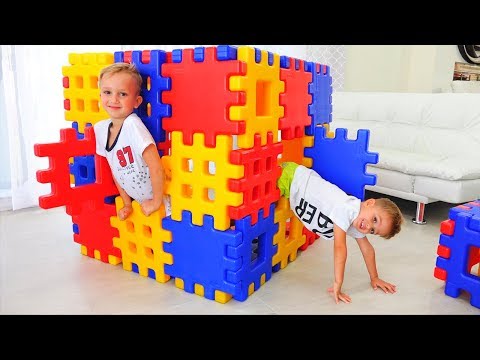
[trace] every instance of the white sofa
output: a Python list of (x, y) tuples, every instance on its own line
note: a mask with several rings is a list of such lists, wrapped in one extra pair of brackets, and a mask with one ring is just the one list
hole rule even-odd
[(369, 150), (379, 154), (378, 164), (367, 165), (367, 172), (377, 174), (376, 186), (366, 186), (367, 190), (417, 202), (417, 213), (413, 221), (420, 224), (425, 223), (424, 213), (426, 204), (439, 201), (455, 204), (463, 203), (480, 198), (480, 94), (464, 93), (402, 93), (334, 92), (332, 96), (332, 116), (331, 129), (348, 128), (348, 138), (356, 138), (357, 129), (370, 129)]

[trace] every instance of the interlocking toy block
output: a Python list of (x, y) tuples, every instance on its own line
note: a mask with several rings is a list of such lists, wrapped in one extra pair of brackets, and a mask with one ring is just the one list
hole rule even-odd
[(204, 133), (205, 147), (214, 148), (217, 135), (237, 135), (245, 133), (247, 118), (233, 120), (228, 107), (245, 104), (245, 93), (229, 88), (229, 82), (234, 75), (246, 76), (246, 64), (237, 59), (237, 50), (229, 46), (212, 47), (178, 50), (172, 51), (172, 62), (162, 64), (162, 76), (170, 78), (172, 83), (171, 90), (162, 92), (162, 100), (171, 107), (171, 116), (163, 119), (163, 128), (167, 131), (181, 131), (183, 135), (183, 140), (186, 145), (192, 145), (194, 133)]
[(308, 70), (312, 72), (313, 76), (312, 83), (310, 84), (309, 91), (312, 95), (313, 102), (309, 105), (308, 114), (311, 115), (312, 119), (311, 125), (304, 130), (307, 135), (315, 135), (315, 129), (318, 125), (330, 123), (332, 120), (332, 78), (330, 74), (330, 66), (309, 62), (307, 62), (306, 65)]
[(284, 91), (284, 82), (280, 80), (279, 55), (248, 47), (223, 46), (178, 50), (172, 51), (172, 63), (167, 63), (162, 66), (162, 75), (172, 77), (172, 90), (163, 92), (163, 101), (172, 105), (172, 117), (164, 119), (163, 128), (168, 131), (183, 131), (184, 143), (191, 145), (194, 133), (205, 133), (205, 146), (214, 148), (216, 135), (238, 135), (238, 147), (251, 149), (254, 145), (254, 135), (258, 133), (261, 137), (261, 145), (266, 145), (268, 132), (277, 133), (279, 118), (283, 116), (283, 107), (279, 105), (279, 94)]
[[(306, 238), (306, 240), (304, 244), (299, 247), (299, 250), (305, 251), (308, 247), (314, 243), (320, 236), (310, 231), (304, 226), (303, 225), (302, 233)], [(286, 234), (288, 237), (290, 225), (290, 222), (286, 222)]]
[(282, 140), (290, 140), (296, 138), (301, 138), (305, 136), (306, 126), (310, 127), (312, 123), (312, 117), (308, 112), (309, 106), (312, 102), (312, 96), (309, 92), (310, 85), (312, 82), (312, 72), (308, 70), (307, 63), (301, 60), (284, 56), (280, 56), (280, 78), (285, 84), (285, 92), (280, 94), (280, 105), (284, 107), (284, 116), (279, 119), (279, 128)]
[[(235, 229), (242, 233), (244, 247), (240, 248), (240, 255), (243, 259), (242, 263), (246, 265), (236, 272), (231, 271), (227, 272), (227, 280), (241, 285), (239, 291), (233, 296), (237, 301), (244, 301), (250, 295), (261, 287), (266, 281), (270, 280), (272, 273), (272, 266), (273, 256), (278, 252), (278, 247), (274, 243), (274, 235), (278, 232), (279, 226), (274, 221), (275, 211), (275, 204), (271, 204), (268, 217), (264, 216), (262, 208), (259, 212), (257, 223), (252, 225), (250, 215), (240, 220), (235, 220)], [(254, 255), (251, 246), (256, 243), (257, 248)], [(247, 259), (251, 259), (250, 264)]]
[(445, 287), (445, 294), (452, 297), (457, 298), (463, 290), (470, 294), (470, 304), (480, 309), (480, 277), (472, 273), (472, 267), (480, 262), (480, 199), (476, 201), (457, 206), (449, 210), (449, 219), (441, 223), (441, 234), (439, 240), (439, 245), (437, 251), (438, 255), (434, 272), (435, 277), (446, 282)]
[[(234, 228), (223, 231), (216, 230), (213, 226), (213, 218), (209, 215), (205, 215), (202, 226), (193, 225), (190, 211), (184, 211), (181, 222), (176, 221), (169, 217), (163, 218), (163, 228), (172, 231), (172, 242), (164, 244), (164, 250), (173, 255), (173, 264), (165, 266), (165, 273), (175, 278), (175, 285), (190, 293), (196, 294), (221, 303), (228, 302), (232, 297), (239, 301), (243, 301), (272, 277), (272, 258), (277, 249), (273, 242), (274, 235), (279, 226), (273, 223), (274, 215), (274, 203), (269, 210), (270, 214), (267, 218), (262, 215), (263, 210), (259, 211), (257, 224), (252, 225), (249, 216), (235, 222)], [(254, 254), (254, 243), (257, 248)]]
[(170, 153), (171, 145), (171, 141), (169, 137), (169, 135), (167, 132), (166, 137), (167, 137), (165, 141), (157, 143), (157, 148), (160, 156), (162, 157), (165, 155), (171, 154)]
[(302, 231), (304, 227), (300, 220), (298, 220), (290, 208), (289, 199), (282, 196), (277, 203), (275, 211), (275, 223), (279, 225), (278, 230), (274, 237), (274, 245), (277, 245), (277, 251), (272, 260), (273, 271), (275, 272), (286, 267), (289, 262), (293, 262), (297, 257), (298, 249), (306, 243), (306, 237)]
[[(77, 186), (80, 185), (89, 184), (95, 182), (95, 166), (94, 155), (88, 155), (84, 156), (80, 156), (70, 159), (70, 172), (73, 178), (71, 182)], [(84, 134), (78, 131), (78, 122), (73, 122), (72, 126), (76, 131), (78, 140), (84, 139)], [(91, 126), (91, 124), (86, 124), (86, 126)]]
[(294, 138), (290, 140), (282, 140), (283, 148), (282, 157), (278, 159), (278, 163), (281, 164), (284, 162), (291, 161), (309, 168), (313, 167), (312, 166), (312, 159), (305, 157), (304, 152), (305, 148), (312, 147), (314, 143), (314, 139), (313, 136), (305, 136), (301, 138)]
[(64, 94), (64, 99), (65, 119), (71, 121), (77, 121), (79, 132), (83, 133), (87, 123), (94, 124), (100, 120), (105, 119), (109, 117), (105, 110), (100, 106), (100, 91), (98, 87), (98, 77), (101, 69), (113, 63), (114, 57), (112, 53), (95, 53), (75, 54), (69, 54), (69, 62), (71, 66), (66, 66), (62, 67)]
[(192, 145), (183, 144), (182, 133), (175, 131), (172, 134), (172, 145), (171, 154), (165, 160), (170, 168), (171, 178), (166, 191), (171, 197), (172, 212), (171, 216), (173, 220), (180, 221), (183, 210), (191, 211), (194, 225), (202, 225), (204, 215), (213, 215), (216, 230), (225, 230), (229, 228), (231, 219), (228, 213), (228, 206), (238, 207), (243, 203), (243, 194), (231, 191), (229, 187), (230, 179), (239, 179), (245, 176), (244, 166), (231, 164), (229, 160), (233, 140), (231, 136), (221, 135), (217, 136), (215, 149), (204, 146), (204, 134), (194, 133)]
[(250, 214), (253, 224), (257, 222), (258, 209), (263, 209), (264, 216), (269, 216), (269, 206), (280, 198), (280, 191), (277, 186), (277, 181), (281, 174), (281, 168), (277, 163), (278, 156), (282, 151), (282, 143), (273, 143), (273, 134), (268, 132), (267, 139), (267, 145), (261, 146), (261, 136), (256, 133), (253, 148), (235, 150), (230, 153), (230, 163), (244, 166), (244, 177), (240, 179), (229, 179), (229, 189), (234, 192), (243, 192), (243, 204), (237, 207), (228, 206), (228, 214), (231, 219), (240, 219)]
[(162, 125), (163, 117), (171, 117), (171, 106), (167, 105), (162, 102), (162, 93), (166, 90), (171, 90), (171, 79), (162, 76), (161, 72), (162, 66), (167, 60), (167, 52), (160, 50), (135, 51), (115, 52), (114, 55), (115, 62), (121, 62), (134, 63), (136, 67), (143, 79), (141, 94), (143, 98), (142, 104), (134, 111), (142, 120), (152, 135), (156, 143), (161, 143), (166, 141), (166, 134), (165, 129)]
[(306, 227), (303, 227), (302, 232), (302, 234), (306, 236), (306, 241), (299, 249), (303, 251), (304, 251), (317, 240), (320, 236), (307, 229)]
[(101, 207), (94, 209), (87, 206), (82, 207), (80, 214), (72, 216), (74, 232), (74, 241), (81, 245), (81, 252), (82, 254), (113, 265), (119, 264), (122, 260), (122, 255), (120, 251), (113, 243), (113, 238), (118, 236), (118, 231), (110, 225), (110, 217), (116, 216), (115, 205), (111, 204), (103, 203)]
[[(165, 272), (164, 265), (166, 264), (173, 265), (173, 260), (172, 255), (164, 251), (163, 244), (171, 242), (171, 233), (163, 229), (162, 225), (162, 221), (165, 216), (165, 208), (164, 204), (156, 211), (147, 217), (141, 211), (140, 204), (136, 201), (132, 201), (133, 212), (126, 220), (122, 221), (116, 215), (110, 217), (111, 225), (118, 230), (119, 235), (113, 238), (113, 244), (121, 251), (124, 270), (137, 272), (142, 276), (149, 277), (161, 283), (167, 282), (170, 278)], [(116, 199), (116, 208), (117, 212), (124, 206), (121, 198), (119, 195)]]
[(90, 126), (85, 128), (85, 137), (81, 141), (77, 137), (76, 130), (72, 128), (60, 129), (60, 142), (56, 143), (42, 144), (34, 144), (34, 154), (39, 157), (49, 157), (49, 168), (45, 170), (38, 170), (36, 173), (37, 181), (41, 183), (51, 183), (51, 194), (39, 196), (39, 207), (46, 209), (62, 206), (66, 206), (66, 212), (70, 215), (77, 215), (81, 214), (82, 207), (86, 206), (92, 210), (103, 208), (105, 197), (119, 194), (113, 180), (106, 158), (95, 155), (96, 183), (77, 186), (72, 188), (70, 184), (70, 176), (69, 159), (72, 157), (85, 156), (95, 154), (95, 141), (94, 129)]
[(244, 105), (234, 105), (230, 107), (230, 116), (232, 120), (237, 121), (244, 120), (246, 123), (246, 129), (244, 134), (238, 136), (238, 146), (241, 148), (250, 148), (254, 146), (254, 134), (261, 134), (261, 146), (267, 143), (267, 132), (278, 133), (278, 120), (284, 116), (284, 108), (279, 103), (280, 94), (285, 92), (285, 83), (280, 80), (280, 62), (279, 55), (258, 49), (246, 46), (238, 47), (238, 60), (245, 62), (247, 65), (245, 76), (232, 76), (230, 79), (230, 89), (233, 91), (240, 91), (244, 92), (246, 96)]
[(369, 130), (358, 130), (356, 140), (347, 139), (347, 129), (337, 128), (333, 139), (326, 137), (326, 128), (322, 126), (315, 128), (314, 141), (314, 146), (309, 148), (305, 148), (305, 156), (313, 159), (312, 169), (316, 171), (322, 178), (336, 185), (348, 194), (364, 200), (364, 191), (365, 185), (375, 185), (376, 181), (376, 174), (366, 174), (366, 167), (368, 163), (373, 164), (378, 162), (378, 153), (368, 152)]

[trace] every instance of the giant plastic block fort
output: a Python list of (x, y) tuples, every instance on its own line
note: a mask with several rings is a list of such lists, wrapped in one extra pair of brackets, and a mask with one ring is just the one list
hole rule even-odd
[[(66, 127), (60, 130), (60, 142), (34, 145), (35, 156), (49, 158), (49, 168), (37, 170), (37, 181), (51, 184), (51, 193), (39, 196), (39, 207), (46, 209), (63, 206), (72, 219), (74, 242), (80, 244), (82, 254), (112, 265), (122, 264), (124, 269), (163, 283), (173, 281), (176, 287), (224, 304), (232, 299), (242, 302), (293, 261), (315, 241), (317, 235), (307, 231), (289, 208), (288, 199), (281, 197), (277, 184), (283, 161), (294, 161), (314, 169), (322, 176), (348, 193), (363, 199), (365, 185), (375, 185), (375, 175), (366, 173), (366, 164), (378, 162), (378, 154), (368, 151), (369, 131), (360, 129), (355, 136), (347, 136), (346, 129), (328, 130), (332, 119), (332, 80), (329, 66), (280, 55), (251, 47), (221, 45), (170, 51), (155, 50), (70, 54), (67, 65), (62, 68)], [(126, 220), (120, 222), (115, 213), (122, 205), (106, 160), (95, 154), (95, 136), (92, 125), (108, 116), (99, 103), (98, 75), (101, 69), (114, 62), (135, 63), (143, 78), (142, 104), (136, 111), (155, 139), (167, 174), (165, 192), (171, 196), (171, 215), (167, 216), (163, 207), (148, 217), (143, 216), (138, 203), (133, 202), (134, 213)], [(297, 210), (300, 216), (315, 216), (306, 203), (304, 208)]]

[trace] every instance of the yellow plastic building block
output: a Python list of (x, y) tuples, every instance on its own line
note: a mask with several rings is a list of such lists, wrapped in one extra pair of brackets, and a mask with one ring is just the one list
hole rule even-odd
[[(163, 242), (169, 243), (172, 241), (171, 232), (163, 229), (161, 220), (165, 217), (165, 206), (162, 204), (161, 208), (147, 217), (141, 211), (140, 204), (136, 201), (132, 201), (133, 213), (125, 220), (121, 222), (117, 216), (110, 217), (111, 225), (119, 230), (119, 237), (113, 237), (113, 245), (121, 250), (122, 254), (123, 269), (132, 271), (132, 263), (138, 265), (138, 273), (143, 276), (148, 276), (154, 278), (159, 282), (163, 283), (169, 280), (170, 276), (165, 274), (164, 264), (173, 264), (173, 256), (163, 251)], [(115, 202), (117, 211), (123, 207), (123, 201), (120, 196), (116, 196)], [(154, 274), (149, 272), (154, 270)]]
[(168, 182), (166, 191), (171, 197), (172, 212), (171, 219), (181, 222), (182, 216), (182, 211), (186, 210), (192, 212), (192, 224), (202, 226), (204, 215), (212, 215), (214, 219), (214, 228), (218, 230), (225, 230), (229, 228), (231, 219), (228, 215), (228, 206), (240, 206), (243, 202), (243, 194), (229, 191), (229, 179), (238, 179), (244, 177), (244, 166), (230, 164), (229, 155), (232, 150), (232, 137), (225, 135), (217, 135), (215, 148), (209, 148), (204, 145), (204, 134), (194, 133), (192, 146), (184, 145), (181, 132), (173, 131), (172, 136), (172, 154), (164, 157), (163, 163), (168, 166), (171, 179)]
[(280, 80), (280, 56), (277, 54), (273, 54), (273, 64), (269, 66), (268, 59), (268, 52), (264, 50), (261, 51), (261, 61), (256, 64), (255, 57), (255, 49), (247, 46), (242, 46), (238, 48), (238, 59), (247, 63), (247, 74), (244, 76), (230, 76), (229, 87), (231, 91), (243, 91), (246, 95), (246, 104), (242, 106), (232, 106), (229, 112), (231, 121), (239, 121), (244, 120), (246, 124), (246, 133), (238, 136), (238, 144), (239, 148), (252, 148), (254, 145), (254, 134), (261, 134), (261, 145), (267, 144), (267, 133), (271, 131), (274, 135), (278, 133), (278, 123), (280, 118), (284, 116), (284, 107), (279, 105), (279, 95), (285, 91), (285, 85), (284, 81)]
[(72, 53), (68, 55), (71, 66), (66, 66), (62, 67), (64, 95), (65, 120), (78, 123), (78, 131), (84, 134), (84, 129), (87, 123), (94, 125), (96, 122), (109, 117), (105, 110), (101, 107), (100, 100), (100, 93), (98, 85), (98, 77), (101, 69), (114, 62), (114, 55), (111, 53), (92, 53), (78, 54)]

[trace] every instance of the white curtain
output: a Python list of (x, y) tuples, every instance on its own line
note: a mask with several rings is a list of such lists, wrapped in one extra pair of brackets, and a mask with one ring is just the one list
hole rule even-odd
[(39, 158), (34, 155), (33, 149), (34, 143), (46, 143), (59, 141), (59, 129), (71, 126), (71, 122), (67, 122), (64, 118), (62, 75), (62, 66), (68, 65), (68, 52), (110, 52), (119, 48), (109, 45), (80, 46), (56, 45), (35, 46), (19, 45), (1, 45), (2, 63), (2, 92), (4, 103), (1, 110), (2, 128), (7, 130), (1, 133), (8, 139), (0, 139), (8, 144), (7, 154), (2, 150), (2, 160), (8, 157), (8, 161), (2, 162), (0, 173), (8, 173), (2, 167), (9, 162), (11, 203), (9, 207), (15, 210), (38, 205), (38, 196), (50, 193), (50, 184), (39, 184), (36, 179), (36, 170), (45, 169), (49, 166), (47, 158)]
[[(36, 179), (37, 170), (49, 168), (48, 158), (35, 157), (33, 150), (34, 144), (56, 142), (60, 140), (59, 129), (70, 128), (73, 123), (64, 119), (62, 75), (62, 66), (68, 66), (68, 53), (106, 52), (159, 49), (167, 51), (206, 45), (1, 45), (0, 90), (0, 210), (12, 209), (16, 210), (29, 207), (38, 206), (38, 196), (50, 193), (50, 184), (39, 184)], [(250, 45), (255, 47), (288, 56), (305, 59), (307, 52), (307, 45)]]

